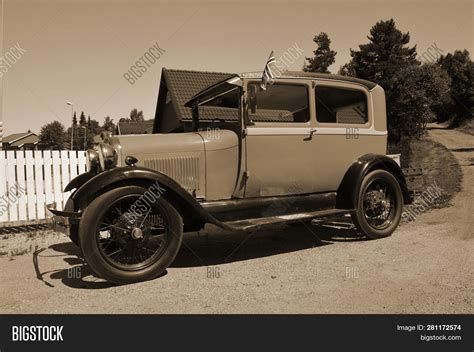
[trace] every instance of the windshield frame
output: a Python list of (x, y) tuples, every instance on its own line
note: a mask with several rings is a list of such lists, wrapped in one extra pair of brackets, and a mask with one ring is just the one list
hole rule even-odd
[[(241, 78), (237, 75), (217, 83), (203, 90), (197, 94), (183, 105), (192, 109), (192, 126), (193, 131), (197, 131), (199, 128), (199, 111), (198, 107), (203, 104), (212, 100), (237, 88), (240, 88), (240, 96), (242, 96), (242, 89), (243, 83)], [(241, 111), (241, 104), (239, 104), (239, 111)]]

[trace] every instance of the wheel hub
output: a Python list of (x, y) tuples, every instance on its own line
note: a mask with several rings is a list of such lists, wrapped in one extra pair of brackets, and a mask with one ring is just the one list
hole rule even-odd
[(366, 218), (373, 227), (382, 227), (390, 222), (390, 215), (392, 211), (393, 207), (392, 200), (392, 196), (390, 190), (388, 190), (387, 185), (382, 183), (373, 183), (366, 192), (364, 198), (364, 214)]
[(385, 197), (383, 191), (370, 191), (367, 193), (366, 202), (367, 200), (368, 209), (372, 210), (373, 212), (380, 213), (384, 212), (389, 204), (389, 203)]
[(143, 231), (138, 227), (134, 227), (131, 232), (131, 237), (136, 240), (138, 240), (143, 239), (144, 235)]
[(141, 216), (135, 219), (131, 220), (125, 216), (122, 215), (117, 221), (113, 231), (117, 236), (117, 241), (123, 246), (141, 246), (145, 244), (149, 238), (151, 231), (151, 225), (146, 218)]
[(158, 205), (144, 214), (130, 213), (130, 209), (139, 198), (139, 195), (128, 195), (128, 194), (116, 200), (113, 204), (108, 204), (109, 209), (102, 217), (96, 236), (99, 251), (105, 260), (113, 266), (122, 270), (135, 270), (139, 268), (143, 268), (154, 263), (163, 255), (169, 240), (168, 233), (166, 229), (167, 219), (161, 212), (163, 210)]

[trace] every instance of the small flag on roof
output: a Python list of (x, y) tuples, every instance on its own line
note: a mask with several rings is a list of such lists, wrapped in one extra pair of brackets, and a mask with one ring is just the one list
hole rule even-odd
[(273, 84), (273, 81), (275, 77), (272, 66), (275, 65), (275, 61), (274, 52), (272, 51), (266, 63), (265, 68), (263, 72), (261, 84), (261, 89), (266, 90), (267, 83), (268, 84)]

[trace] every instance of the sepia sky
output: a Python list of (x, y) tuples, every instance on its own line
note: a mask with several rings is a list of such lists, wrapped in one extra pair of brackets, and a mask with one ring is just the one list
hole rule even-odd
[[(350, 58), (349, 49), (366, 42), (369, 30), (378, 20), (394, 18), (400, 30), (411, 33), (411, 44), (416, 44), (419, 55), (434, 44), (445, 53), (466, 48), (473, 54), (473, 1), (300, 1), (221, 1), (217, 2), (189, 1), (80, 1), (4, 0), (4, 52), (18, 44), (25, 51), (18, 62), (8, 69), (3, 78), (3, 115), (4, 135), (29, 130), (39, 133), (41, 125), (59, 119), (66, 127), (70, 124), (71, 109), (65, 102), (72, 101), (78, 114), (82, 111), (101, 122), (107, 114), (117, 121), (122, 117), (127, 117), (132, 108), (142, 109), (146, 118), (154, 117), (161, 67), (184, 69), (233, 72), (257, 71), (262, 69), (271, 50), (278, 57), (294, 44), (303, 49), (305, 56), (311, 56), (315, 47), (312, 41), (313, 36), (322, 31), (327, 32), (332, 42), (332, 49), (337, 51), (336, 62), (330, 69), (333, 73)], [(156, 43), (165, 51), (157, 62), (149, 67), (140, 79), (132, 85), (122, 75)], [(304, 61), (302, 57), (289, 68), (300, 71)]]

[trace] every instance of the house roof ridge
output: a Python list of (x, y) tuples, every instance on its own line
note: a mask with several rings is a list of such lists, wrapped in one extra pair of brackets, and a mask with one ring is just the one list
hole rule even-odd
[(237, 73), (228, 72), (216, 71), (211, 71), (197, 70), (179, 69), (171, 69), (163, 67), (163, 70), (165, 70), (169, 72), (176, 72), (191, 73), (195, 73), (214, 74), (233, 75), (237, 75)]
[[(22, 133), (14, 133), (9, 135), (2, 138), (2, 143), (7, 143), (11, 144), (23, 138), (25, 138), (31, 135), (33, 135), (37, 136), (37, 134), (33, 132), (26, 132)], [(16, 138), (11, 140), (8, 140), (8, 137), (14, 136), (17, 135), (21, 135)], [(5, 141), (6, 140), (8, 141)]]

